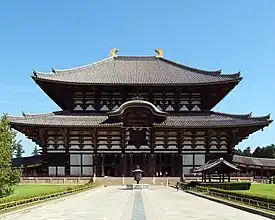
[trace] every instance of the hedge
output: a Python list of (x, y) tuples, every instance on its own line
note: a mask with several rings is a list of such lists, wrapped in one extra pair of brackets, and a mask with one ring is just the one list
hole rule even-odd
[(249, 190), (251, 186), (251, 183), (249, 182), (228, 182), (218, 183), (220, 182), (214, 183), (216, 182), (211, 183), (207, 182), (206, 183), (202, 182), (192, 181), (188, 183), (181, 183), (180, 186), (182, 189), (186, 189), (189, 187), (194, 187), (201, 186), (213, 188), (216, 188), (228, 190)]
[(97, 185), (95, 184), (84, 184), (86, 185), (81, 185), (69, 187), (66, 190), (52, 193), (50, 194), (46, 194), (42, 193), (41, 195), (33, 197), (16, 198), (8, 199), (1, 199), (0, 208), (0, 210), (18, 206), (24, 204), (28, 204), (33, 202), (40, 201), (51, 198), (58, 197), (64, 195), (69, 194), (80, 191), (95, 187)]
[(221, 183), (201, 183), (198, 185), (206, 187), (217, 188), (227, 190), (249, 190), (251, 186), (251, 183), (249, 182), (225, 182)]
[(264, 202), (275, 204), (275, 198), (270, 197), (262, 195), (248, 194), (244, 192), (240, 192), (227, 190), (216, 188), (211, 188), (201, 186), (197, 188), (199, 189), (197, 190), (203, 191), (207, 191), (219, 193), (229, 195), (240, 197), (246, 199), (250, 199), (259, 201)]

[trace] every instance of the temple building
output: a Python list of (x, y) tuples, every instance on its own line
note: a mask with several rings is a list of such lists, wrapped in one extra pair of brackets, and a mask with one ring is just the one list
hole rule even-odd
[(164, 58), (162, 50), (156, 49), (156, 56), (117, 56), (117, 48), (110, 51), (110, 57), (88, 65), (64, 70), (53, 69), (48, 73), (33, 71), (32, 80), (62, 109), (51, 113), (31, 115), (23, 113), (21, 117), (9, 116), (11, 127), (24, 134), (41, 147), (41, 164), (39, 170), (46, 176), (116, 176), (131, 176), (131, 171), (138, 164), (144, 172), (145, 176), (161, 175), (178, 176), (191, 173), (195, 168), (215, 159), (222, 158), (232, 163), (234, 147), (240, 142), (254, 132), (262, 129), (271, 123), (270, 116), (254, 117), (250, 114), (238, 115), (211, 111), (242, 79), (240, 73), (228, 74), (222, 74), (220, 70), (214, 71), (207, 71), (189, 67)]

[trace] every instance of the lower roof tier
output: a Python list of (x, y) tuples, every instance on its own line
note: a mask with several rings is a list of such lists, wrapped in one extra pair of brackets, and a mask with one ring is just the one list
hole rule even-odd
[[(269, 125), (272, 121), (269, 116), (259, 117), (252, 117), (251, 114), (245, 115), (236, 115), (221, 113), (214, 112), (210, 111), (211, 112), (180, 115), (168, 115), (165, 121), (159, 122), (154, 122), (152, 126), (154, 127), (171, 128), (213, 128), (236, 127), (258, 127), (259, 129)], [(117, 121), (112, 120), (106, 115), (99, 115), (89, 114), (91, 115), (83, 114), (71, 113), (64, 111), (58, 111), (47, 114), (28, 115), (24, 114), (20, 117), (8, 116), (12, 127), (24, 126), (63, 127), (122, 127), (124, 123)]]

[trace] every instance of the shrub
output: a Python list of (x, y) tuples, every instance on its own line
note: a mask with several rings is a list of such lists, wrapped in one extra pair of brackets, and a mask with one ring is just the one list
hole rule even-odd
[(201, 183), (198, 185), (206, 187), (217, 188), (227, 190), (249, 190), (251, 186), (251, 183), (249, 182), (226, 182), (222, 183)]
[(189, 181), (191, 182), (187, 183), (187, 187), (196, 187), (200, 185), (201, 183), (202, 182), (193, 181)]

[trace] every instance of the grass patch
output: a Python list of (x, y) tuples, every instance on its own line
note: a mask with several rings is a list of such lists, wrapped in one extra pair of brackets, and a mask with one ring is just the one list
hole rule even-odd
[(34, 197), (43, 195), (64, 191), (70, 187), (71, 188), (73, 188), (77, 186), (78, 185), (61, 185), (43, 184), (23, 184), (15, 187), (14, 193), (6, 197), (0, 198), (0, 204), (3, 203), (11, 201), (20, 200), (18, 199)]
[(275, 184), (251, 184), (251, 186), (249, 190), (231, 190), (231, 191), (243, 194), (249, 195), (262, 196), (275, 199)]
[[(85, 185), (44, 185), (40, 184), (42, 185), (21, 185), (21, 187), (18, 187), (18, 192), (20, 192), (20, 194), (14, 195), (16, 194), (4, 198), (9, 198), (4, 201), (1, 201), (0, 204), (1, 207), (0, 214), (9, 213), (9, 212), (18, 210), (35, 205), (49, 201), (60, 198), (75, 194), (92, 189), (93, 188), (100, 186), (99, 184)], [(36, 192), (36, 194), (32, 194), (28, 193), (33, 186), (37, 187), (41, 186), (46, 186), (47, 189), (43, 191)], [(41, 187), (40, 191), (44, 188)], [(23, 190), (24, 194), (21, 194)], [(2, 203), (6, 201), (7, 203)], [(24, 190), (20, 189), (24, 188)], [(17, 196), (20, 195), (20, 197)]]
[(60, 185), (42, 184), (32, 184), (34, 185), (28, 184), (23, 184), (15, 187), (15, 190), (13, 194), (9, 196), (5, 197), (6, 198), (14, 198), (31, 197), (40, 195), (43, 193), (47, 194), (57, 192), (55, 191), (60, 191), (67, 188), (73, 186), (71, 185)]

